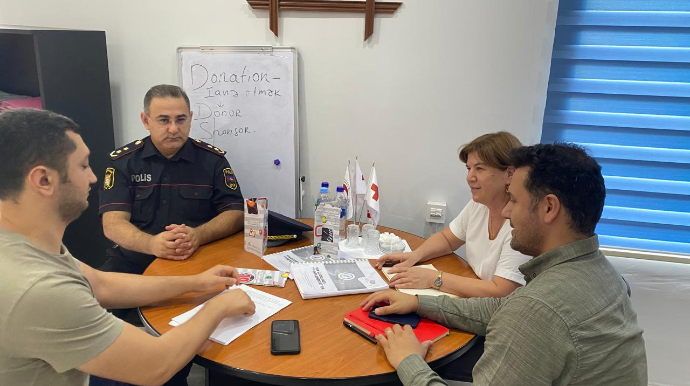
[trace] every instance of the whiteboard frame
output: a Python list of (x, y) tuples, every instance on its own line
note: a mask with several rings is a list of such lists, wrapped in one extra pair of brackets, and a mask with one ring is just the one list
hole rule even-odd
[(299, 145), (299, 133), (300, 129), (299, 122), (299, 101), (298, 52), (295, 47), (285, 46), (272, 46), (181, 46), (176, 49), (177, 54), (178, 84), (182, 88), (182, 52), (187, 51), (210, 52), (216, 52), (270, 54), (289, 51), (293, 53), (293, 89), (294, 111), (294, 150), (295, 158), (294, 162), (295, 166), (295, 210), (294, 217), (297, 218), (301, 217), (302, 209), (300, 204), (301, 200), (300, 160)]

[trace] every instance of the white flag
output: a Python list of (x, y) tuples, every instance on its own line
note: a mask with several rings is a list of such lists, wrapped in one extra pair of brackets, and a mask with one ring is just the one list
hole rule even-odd
[(353, 190), (354, 206), (354, 212), (356, 213), (357, 209), (361, 208), (364, 209), (364, 201), (367, 190), (367, 188), (365, 180), (358, 162), (356, 159), (355, 168), (355, 179), (353, 187), (352, 185)]
[(354, 210), (352, 197), (351, 186), (351, 178), (350, 167), (349, 162), (346, 168), (346, 172), (343, 181), (343, 186), (345, 194), (347, 198), (347, 211), (346, 220), (352, 220), (354, 216)]
[(366, 205), (368, 209), (368, 214), (374, 226), (377, 226), (380, 218), (379, 191), (376, 172), (374, 167), (372, 166), (370, 177), (370, 184), (369, 188), (367, 192), (366, 201)]

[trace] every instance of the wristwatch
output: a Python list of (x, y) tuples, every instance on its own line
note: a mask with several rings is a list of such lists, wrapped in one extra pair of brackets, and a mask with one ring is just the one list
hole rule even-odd
[(442, 279), (443, 271), (438, 271), (437, 277), (436, 278), (433, 283), (433, 288), (439, 291), (442, 284)]

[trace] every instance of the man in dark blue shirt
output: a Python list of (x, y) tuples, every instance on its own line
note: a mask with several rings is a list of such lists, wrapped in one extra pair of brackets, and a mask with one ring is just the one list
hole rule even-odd
[(111, 164), (106, 168), (104, 182), (100, 192), (100, 211), (105, 235), (118, 245), (108, 251), (109, 259), (100, 269), (107, 271), (141, 274), (156, 257), (174, 260), (184, 260), (191, 256), (199, 246), (230, 235), (242, 229), (243, 207), (241, 191), (236, 177), (225, 156), (225, 151), (196, 139), (189, 138), (192, 116), (188, 97), (180, 87), (168, 85), (159, 85), (151, 88), (146, 94), (141, 119), (150, 136), (117, 149), (109, 154)]

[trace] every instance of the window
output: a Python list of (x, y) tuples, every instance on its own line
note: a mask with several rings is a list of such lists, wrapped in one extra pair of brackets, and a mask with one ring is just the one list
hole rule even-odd
[(607, 198), (602, 218), (597, 228), (601, 246), (690, 254), (690, 0), (578, 0), (560, 2), (553, 51), (542, 134), (542, 144), (557, 141), (574, 142), (585, 146), (601, 165), (607, 188)]

